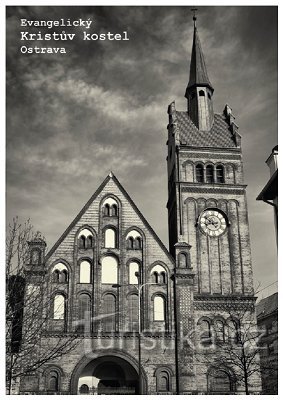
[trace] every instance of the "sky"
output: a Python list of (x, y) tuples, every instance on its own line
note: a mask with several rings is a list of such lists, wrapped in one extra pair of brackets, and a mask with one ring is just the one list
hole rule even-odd
[[(168, 104), (175, 100), (177, 110), (186, 110), (185, 91), (188, 81), (193, 32), (191, 7), (160, 6), (152, 7), (117, 6), (113, 7), (8, 6), (7, 11), (6, 36), (7, 78), (6, 103), (6, 200), (7, 222), (17, 215), (23, 220), (30, 218), (35, 228), (45, 236), (50, 249), (111, 170), (116, 176), (164, 243), (168, 247), (166, 146), (168, 117), (167, 112)], [(210, 80), (215, 90), (213, 100), (215, 112), (221, 113), (226, 103), (232, 108), (241, 136), (247, 193), (255, 286), (262, 289), (277, 280), (277, 256), (272, 207), (255, 199), (270, 177), (265, 161), (277, 143), (277, 7), (251, 6), (215, 6), (211, 7), (198, 7), (198, 30)], [(20, 27), (20, 19), (37, 20), (58, 20), (62, 18), (73, 20), (79, 19), (92, 21), (91, 27), (56, 27), (52, 29), (45, 27)], [(36, 33), (60, 32), (77, 33), (73, 41), (21, 41), (21, 31)], [(82, 41), (83, 30), (87, 33), (127, 33), (128, 40)], [(65, 47), (67, 54), (23, 54), (20, 50), (21, 46)], [(260, 298), (276, 291), (276, 284), (259, 293)]]

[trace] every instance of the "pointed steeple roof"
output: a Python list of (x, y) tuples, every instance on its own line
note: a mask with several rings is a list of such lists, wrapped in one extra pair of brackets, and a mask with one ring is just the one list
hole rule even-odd
[(195, 86), (206, 86), (210, 87), (212, 91), (214, 90), (208, 76), (204, 56), (201, 47), (201, 45), (196, 25), (194, 27), (194, 34), (192, 50), (190, 69), (190, 75), (189, 82), (187, 88), (187, 92), (191, 88)]

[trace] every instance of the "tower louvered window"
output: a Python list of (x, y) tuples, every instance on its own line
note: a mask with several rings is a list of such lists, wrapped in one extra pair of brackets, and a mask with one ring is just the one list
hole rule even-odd
[(202, 164), (198, 164), (196, 167), (196, 181), (199, 182), (203, 182), (204, 180), (204, 171), (203, 166)]
[(209, 183), (213, 183), (214, 181), (214, 169), (212, 165), (208, 165), (206, 168), (206, 182)]

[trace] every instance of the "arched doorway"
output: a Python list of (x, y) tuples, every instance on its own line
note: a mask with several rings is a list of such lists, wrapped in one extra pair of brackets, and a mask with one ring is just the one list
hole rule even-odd
[(137, 369), (129, 362), (118, 356), (106, 355), (90, 360), (88, 358), (88, 363), (84, 361), (80, 367), (77, 370), (73, 379), (75, 393), (81, 395), (85, 394), (92, 395), (132, 395), (139, 394), (139, 379)]

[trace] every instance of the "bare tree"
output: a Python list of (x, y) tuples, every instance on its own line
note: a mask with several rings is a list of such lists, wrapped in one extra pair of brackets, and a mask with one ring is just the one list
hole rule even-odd
[(274, 364), (266, 362), (263, 366), (260, 362), (260, 354), (263, 349), (262, 339), (266, 333), (264, 330), (259, 330), (257, 326), (255, 315), (254, 299), (244, 301), (232, 300), (225, 304), (227, 315), (225, 322), (215, 313), (209, 316), (213, 324), (204, 333), (200, 342), (202, 349), (198, 353), (199, 358), (211, 364), (212, 362), (216, 370), (221, 370), (225, 366), (233, 370), (235, 383), (242, 383), (245, 389), (245, 394), (249, 395), (255, 382), (261, 375), (263, 367), (271, 373), (274, 368)]
[[(30, 257), (29, 244), (35, 240), (39, 240), (44, 241), (42, 235), (34, 230), (30, 220), (28, 220), (22, 224), (18, 218), (14, 218), (11, 224), (9, 224), (6, 240), (6, 317), (7, 321), (6, 328), (6, 361), (7, 393), (11, 395), (12, 389), (12, 385), (20, 377), (36, 371), (42, 366), (48, 362), (56, 359), (69, 352), (76, 346), (78, 342), (76, 334), (63, 335), (62, 337), (51, 337), (48, 331), (50, 314), (50, 309), (54, 308), (52, 302), (52, 293), (50, 293), (50, 287), (44, 267), (44, 260), (42, 260), (40, 270), (36, 275), (36, 279), (27, 279), (27, 266)], [(40, 342), (44, 336), (44, 348)]]

